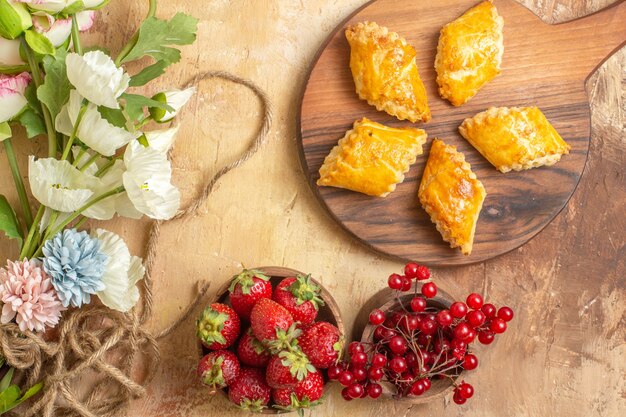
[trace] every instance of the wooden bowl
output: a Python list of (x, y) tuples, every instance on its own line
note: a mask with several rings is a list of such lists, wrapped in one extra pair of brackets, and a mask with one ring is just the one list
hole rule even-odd
[[(397, 398), (393, 397), (396, 391), (392, 383), (384, 382), (379, 382), (383, 390), (382, 396), (399, 401), (414, 404), (422, 404), (436, 400), (444, 397), (454, 390), (454, 386), (453, 381), (448, 378), (440, 380), (433, 380), (431, 387), (427, 392), (419, 396), (412, 396)], [(377, 308), (384, 312), (387, 317), (390, 313), (401, 309), (400, 304), (393, 294), (396, 292), (389, 289), (385, 289), (374, 296), (367, 302), (359, 315), (360, 318), (367, 317), (373, 308)], [(437, 310), (449, 309), (454, 300), (448, 293), (438, 289), (437, 294), (434, 298), (427, 299), (427, 308), (433, 308)], [(368, 322), (364, 327), (360, 341), (369, 343), (373, 341), (373, 334), (376, 327)], [(400, 298), (403, 304), (408, 307), (414, 295), (412, 291), (401, 294)], [(460, 376), (461, 372), (454, 378), (455, 382)]]
[[(311, 277), (312, 282), (320, 287), (320, 296), (326, 305), (320, 306), (316, 321), (326, 321), (336, 326), (339, 330), (341, 335), (345, 335), (345, 329), (340, 310), (336, 302), (332, 296), (319, 281)], [(267, 267), (250, 268), (258, 270), (269, 276), (273, 288), (275, 288), (281, 280), (287, 277), (294, 277), (298, 275), (307, 275), (299, 271), (293, 269), (282, 267), (271, 266)], [(229, 287), (231, 282), (229, 279), (219, 290), (209, 304), (217, 302), (229, 305)], [(270, 401), (270, 405), (262, 410), (260, 414), (281, 414), (288, 413), (291, 411), (284, 411), (273, 408)], [(198, 344), (201, 358), (210, 352), (199, 341)], [(209, 392), (211, 395), (218, 393), (223, 396), (227, 397), (227, 388)], [(237, 343), (236, 343), (228, 349), (233, 351)], [(324, 372), (322, 372), (327, 383), (328, 381)]]

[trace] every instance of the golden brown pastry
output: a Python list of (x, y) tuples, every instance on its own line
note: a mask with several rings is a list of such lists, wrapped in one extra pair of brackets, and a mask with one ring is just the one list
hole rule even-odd
[(423, 175), (418, 194), (421, 205), (430, 216), (433, 222), (445, 241), (449, 242), (452, 248), (459, 247), (464, 255), (469, 255), (472, 251), (475, 229), (486, 194), (484, 187), (472, 171), (470, 164), (466, 162), (463, 153), (457, 151), (454, 146), (447, 145), (439, 139), (434, 139), (429, 157)]
[(412, 128), (401, 129), (388, 127), (364, 118), (359, 121), (355, 121), (353, 126), (330, 152), (320, 170), (320, 178), (316, 183), (321, 186), (330, 186), (352, 190), (373, 196), (384, 197), (395, 190), (397, 184), (404, 180), (404, 175), (415, 161), (417, 156), (423, 153), (422, 145), (426, 142), (427, 135), (424, 130)]
[(475, 95), (481, 87), (499, 74), (504, 49), (503, 40), (503, 18), (499, 16), (495, 6), (489, 1), (484, 1), (442, 28), (439, 40), (435, 66), (438, 75), (437, 80), (441, 97), (448, 100), (455, 106), (459, 106), (465, 103)]
[(357, 92), (360, 98), (376, 108), (402, 120), (408, 119), (412, 122), (422, 121), (426, 122), (430, 120), (431, 116), (424, 85), (419, 75), (415, 59), (416, 53), (413, 47), (407, 44), (406, 40), (397, 34), (372, 22), (362, 22), (347, 28), (345, 34), (351, 48), (350, 64)]
[(549, 166), (558, 162), (563, 154), (569, 154), (570, 147), (561, 137), (538, 107), (512, 108), (502, 108), (491, 108), (471, 118), (466, 119), (459, 128), (460, 133), (493, 165), (499, 170), (504, 173), (514, 170), (519, 171), (545, 165)]

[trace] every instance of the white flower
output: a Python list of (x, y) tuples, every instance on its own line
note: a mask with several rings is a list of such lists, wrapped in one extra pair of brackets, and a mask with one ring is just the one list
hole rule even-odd
[(89, 188), (90, 182), (94, 177), (82, 173), (67, 161), (61, 161), (54, 158), (45, 158), (35, 161), (35, 156), (29, 156), (29, 180), (32, 193), (35, 198), (42, 204), (55, 210), (63, 212), (71, 212), (75, 211), (86, 203), (94, 193)]
[(105, 286), (104, 290), (97, 293), (102, 303), (110, 308), (123, 312), (129, 311), (137, 302), (139, 298), (139, 290), (136, 285), (144, 276), (145, 272), (141, 259), (137, 257), (131, 256), (128, 248), (125, 242), (116, 234), (102, 229), (98, 229), (92, 233), (92, 237), (97, 238), (100, 243), (100, 251), (106, 255), (108, 255), (102, 280)]
[(90, 51), (81, 56), (75, 53), (68, 54), (66, 60), (68, 79), (81, 95), (96, 105), (100, 105), (115, 109), (119, 108), (118, 97), (128, 88), (130, 77), (122, 68), (118, 68), (110, 57), (101, 51)]
[(144, 133), (149, 144), (150, 148), (152, 148), (164, 155), (167, 155), (173, 144), (175, 139), (176, 134), (178, 133), (179, 128), (177, 125), (176, 127), (164, 130), (159, 130), (147, 132)]
[(180, 191), (170, 183), (172, 171), (170, 163), (165, 155), (152, 148), (143, 146), (138, 141), (132, 141), (126, 149), (124, 160), (127, 170), (123, 175), (123, 183), (130, 200), (138, 211), (154, 219), (165, 220), (172, 218), (176, 213), (180, 204)]
[(27, 4), (30, 9), (38, 11), (42, 11), (55, 14), (65, 9), (69, 6), (78, 1), (79, 0), (17, 0), (15, 1)]
[(96, 12), (92, 10), (87, 10), (79, 12), (74, 16), (76, 16), (78, 27), (80, 32), (88, 31), (93, 25), (95, 21)]
[[(101, 195), (114, 189), (119, 187), (123, 184), (122, 177), (125, 170), (123, 162), (119, 159), (106, 172), (101, 178), (94, 178), (93, 184), (90, 188), (94, 193), (94, 195)], [(87, 217), (99, 220), (107, 220), (112, 219), (117, 210), (117, 200), (120, 196), (118, 195), (107, 198), (97, 203), (82, 213)]]
[(180, 110), (189, 100), (196, 91), (195, 87), (191, 87), (184, 90), (175, 90), (167, 92), (163, 92), (156, 94), (152, 99), (167, 104), (175, 110), (172, 112), (159, 108), (150, 108), (150, 113), (155, 121), (163, 123), (171, 121), (177, 114)]
[(5, 122), (20, 114), (27, 104), (27, 100), (24, 95), (26, 88), (32, 79), (29, 73), (25, 72), (14, 76), (10, 75), (0, 74), (0, 123)]
[(25, 61), (21, 58), (19, 50), (20, 48), (20, 41), (16, 39), (15, 40), (11, 40), (0, 37), (0, 67), (9, 67), (16, 66), (25, 65)]
[(33, 25), (36, 31), (42, 34), (47, 38), (48, 38), (54, 47), (58, 47), (66, 42), (71, 34), (72, 22), (71, 18), (63, 19), (56, 19), (49, 14), (33, 15)]
[[(78, 126), (77, 137), (85, 144), (97, 152), (105, 156), (113, 156), (118, 149), (127, 144), (135, 138), (135, 135), (123, 129), (110, 124), (107, 120), (102, 117), (95, 104), (89, 102), (82, 118)], [(68, 103), (62, 108), (55, 121), (55, 126), (58, 131), (69, 136), (73, 131), (77, 121), (83, 99), (76, 90), (71, 90)]]

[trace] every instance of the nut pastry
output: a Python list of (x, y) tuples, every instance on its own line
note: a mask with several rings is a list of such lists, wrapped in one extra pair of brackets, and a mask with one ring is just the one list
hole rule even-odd
[(386, 28), (372, 22), (362, 22), (347, 28), (345, 34), (351, 48), (350, 66), (356, 87), (356, 91), (360, 99), (365, 100), (380, 111), (384, 111), (400, 120), (408, 119), (412, 122), (422, 121), (426, 122), (430, 120), (431, 116), (424, 85), (419, 75), (416, 63), (416, 50), (395, 32), (391, 32)]
[(571, 146), (565, 142), (538, 107), (510, 108), (502, 108), (492, 108), (464, 121), (459, 128), (460, 133), (495, 167), (504, 174), (512, 170), (519, 171), (545, 165), (549, 166), (558, 162), (563, 154), (568, 154)]
[(412, 128), (391, 128), (365, 118), (355, 122), (352, 130), (347, 131), (345, 135), (331, 151), (320, 169), (320, 178), (316, 183), (321, 186), (329, 186), (347, 189), (373, 196), (384, 197), (395, 190), (397, 184), (404, 180), (404, 175), (415, 162), (418, 155), (423, 153), (422, 145), (426, 142), (427, 135), (424, 130)]
[(449, 242), (452, 248), (459, 247), (463, 255), (470, 255), (472, 248), (476, 226), (486, 193), (485, 188), (472, 171), (469, 163), (465, 161), (463, 153), (457, 151), (454, 146), (448, 145), (438, 139), (434, 139), (419, 189), (418, 196), (422, 206), (428, 214), (445, 241)]
[(503, 39), (503, 18), (499, 16), (496, 7), (489, 1), (484, 1), (442, 28), (440, 35), (435, 65), (440, 96), (455, 106), (459, 106), (467, 102), (478, 92), (481, 87), (499, 74), (504, 50)]

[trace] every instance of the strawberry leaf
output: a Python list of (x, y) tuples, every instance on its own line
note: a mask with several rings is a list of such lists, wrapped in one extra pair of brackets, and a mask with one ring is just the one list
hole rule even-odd
[(297, 276), (295, 281), (289, 286), (289, 290), (296, 299), (297, 305), (300, 305), (308, 301), (312, 303), (315, 309), (318, 310), (320, 306), (325, 304), (320, 295), (321, 288), (310, 281), (311, 275), (309, 274), (305, 276), (301, 275)]
[(235, 291), (237, 284), (239, 284), (241, 288), (242, 293), (246, 295), (250, 294), (250, 289), (255, 285), (254, 278), (256, 278), (265, 281), (269, 281), (270, 277), (265, 274), (259, 270), (252, 269), (250, 270), (244, 269), (243, 271), (233, 277), (231, 283), (229, 287), (229, 292), (232, 293)]

